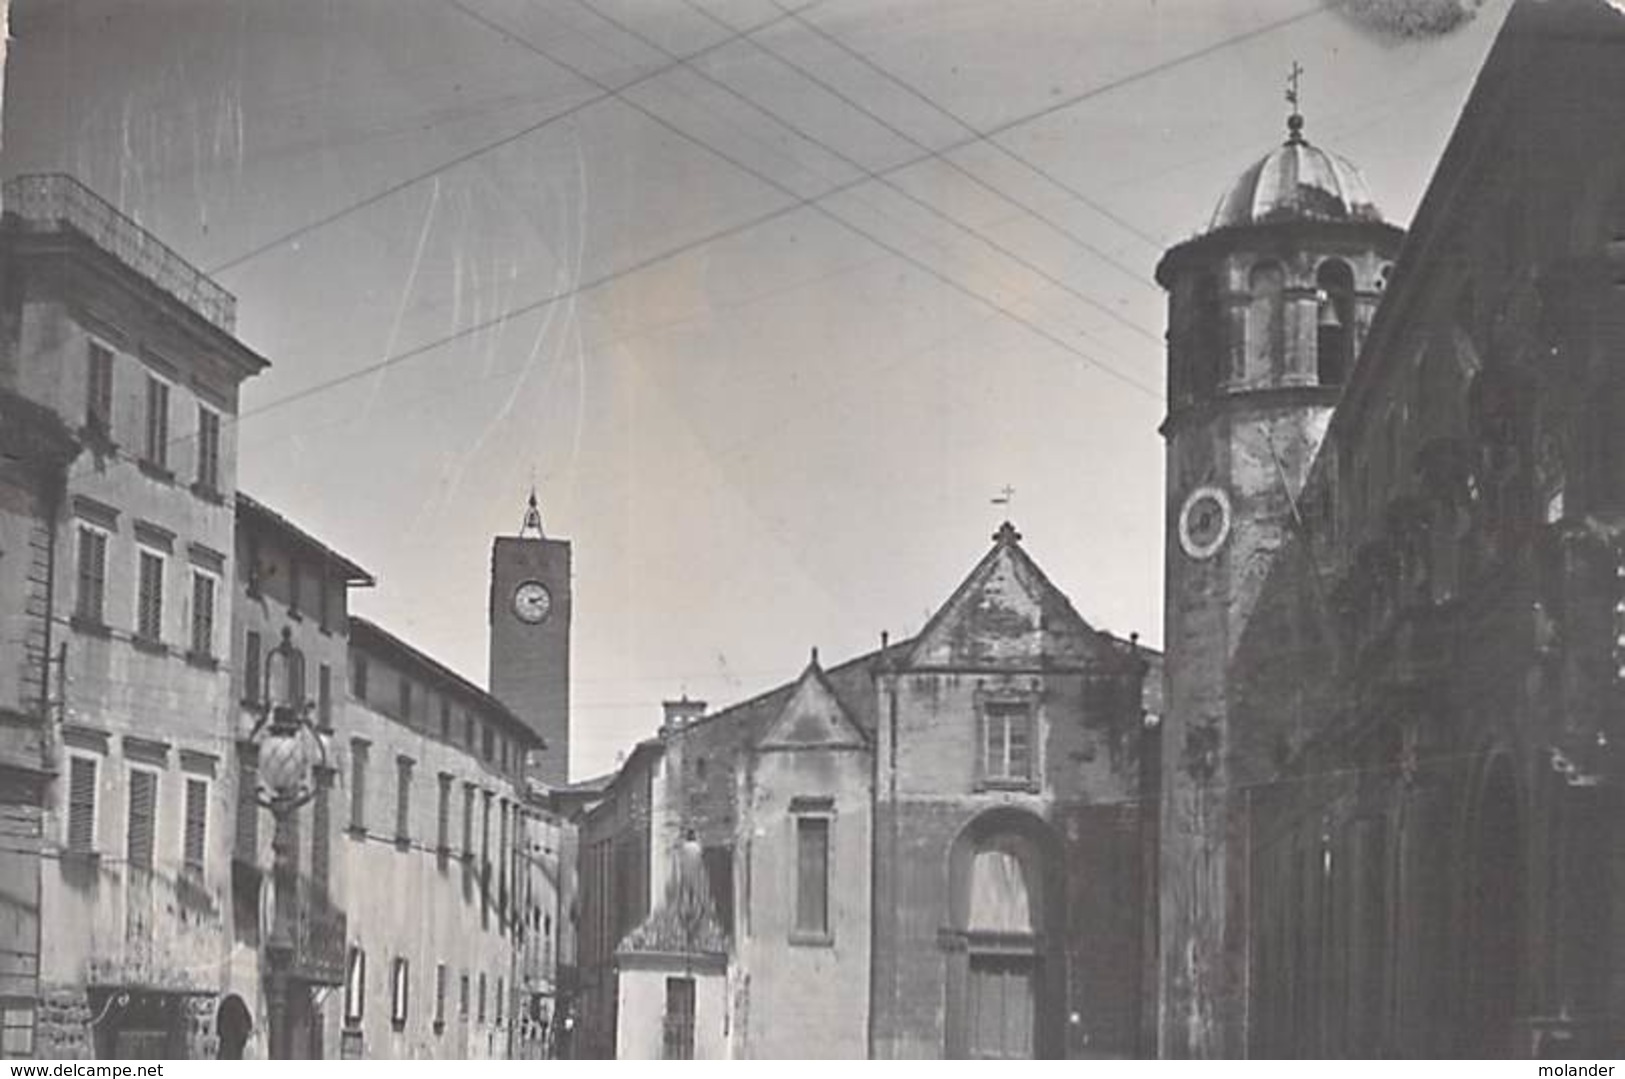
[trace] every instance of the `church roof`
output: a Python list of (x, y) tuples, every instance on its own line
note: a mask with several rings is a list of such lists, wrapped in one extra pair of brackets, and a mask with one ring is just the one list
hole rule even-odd
[(1302, 133), (1302, 117), (1294, 113), (1289, 122), (1289, 138), (1246, 170), (1221, 197), (1210, 222), (1210, 232), (1229, 227), (1299, 220), (1379, 222), (1383, 219), (1358, 168), (1344, 157), (1309, 143)]

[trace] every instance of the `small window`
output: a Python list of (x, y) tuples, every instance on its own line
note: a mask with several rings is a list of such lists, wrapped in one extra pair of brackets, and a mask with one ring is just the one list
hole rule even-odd
[(219, 414), (201, 405), (198, 407), (197, 466), (196, 485), (206, 492), (215, 492), (219, 488), (220, 420)]
[(830, 938), (829, 914), (829, 853), (831, 819), (826, 816), (797, 816), (795, 820), (797, 848), (797, 878), (794, 935), (799, 940), (824, 942)]
[(1025, 784), (1030, 782), (1033, 776), (1032, 745), (1032, 716), (1030, 706), (1024, 702), (989, 702), (983, 709), (983, 731), (982, 776), (985, 781), (996, 783)]
[(145, 459), (147, 463), (161, 469), (167, 467), (167, 453), (169, 438), (169, 407), (170, 387), (158, 378), (149, 376), (147, 386), (147, 414)]
[(332, 632), (330, 581), (326, 566), (322, 565), (318, 569), (316, 576), (317, 588), (317, 617), (319, 628), (324, 632)]
[(398, 697), (399, 717), (403, 723), (410, 725), (412, 718), (412, 683), (403, 675), (400, 680)]
[(301, 618), (301, 607), (303, 587), (302, 578), (302, 566), (296, 557), (290, 557), (288, 564), (288, 587), (287, 612), (290, 617)]
[(243, 673), (242, 699), (250, 703), (259, 703), (262, 695), (262, 645), (260, 632), (250, 629), (245, 635), (245, 647)]
[(449, 743), (452, 739), (452, 714), (451, 705), (448, 699), (442, 698), (440, 702), (440, 714), (441, 738)]
[(475, 720), (472, 714), (465, 712), (464, 719), (464, 744), (472, 753), (476, 744), (476, 729)]
[(73, 756), (70, 760), (67, 821), (67, 846), (70, 851), (85, 853), (94, 851), (97, 791), (97, 761), (89, 757)]
[(497, 976), (496, 981), (496, 988), (494, 1004), (495, 1017), (495, 1025), (500, 1026), (504, 1024), (505, 985), (503, 976)]
[(663, 1059), (694, 1059), (696, 986), (693, 977), (667, 977), (666, 982), (666, 994), (663, 1030)]
[(330, 881), (331, 860), (331, 773), (320, 772), (317, 777), (312, 809), (311, 874), (314, 883), (325, 889)]
[(359, 1024), (364, 1016), (366, 981), (366, 955), (364, 950), (358, 946), (350, 946), (346, 971), (344, 1006), (344, 1017), (347, 1024)]
[(105, 624), (105, 595), (107, 548), (107, 534), (96, 529), (81, 525), (79, 529), (76, 607), (76, 617), (87, 623), (99, 626)]
[(191, 651), (194, 656), (207, 659), (214, 657), (214, 636), (216, 581), (214, 577), (201, 571), (193, 571), (191, 634)]
[(488, 763), (494, 760), (495, 753), (495, 733), (489, 725), (484, 725), (482, 729), (482, 757)]
[(477, 1010), (477, 1022), (482, 1024), (486, 1022), (487, 1007), (487, 982), (485, 973), (481, 972), (478, 977)]
[(183, 864), (188, 870), (201, 875), (205, 868), (207, 819), (208, 813), (208, 782), (199, 778), (187, 778), (185, 787), (183, 853)]
[(410, 758), (402, 756), (397, 758), (396, 838), (399, 843), (407, 843), (410, 838), (410, 797), (412, 774), (414, 763)]
[(138, 637), (150, 643), (161, 641), (162, 634), (165, 557), (159, 553), (144, 549), (139, 552), (137, 611), (136, 633)]
[(318, 676), (317, 717), (318, 727), (323, 730), (332, 730), (332, 671), (329, 664), (319, 664)]
[(448, 974), (446, 965), (442, 963), (436, 965), (433, 1020), (435, 1029), (438, 1033), (444, 1027), (447, 981)]
[(34, 1001), (25, 997), (0, 998), (0, 1059), (32, 1059), (35, 1054), (35, 1030), (36, 1018)]
[(368, 687), (368, 664), (366, 656), (355, 652), (351, 659), (351, 694), (359, 701), (366, 702)]
[(473, 836), (475, 789), (472, 784), (465, 783), (463, 787), (463, 831), (462, 852), (465, 859), (471, 859), (474, 851)]
[(126, 856), (129, 866), (151, 870), (154, 864), (155, 824), (157, 805), (158, 775), (146, 769), (131, 769), (129, 773), (129, 791)]
[(354, 830), (365, 832), (366, 780), (368, 757), (368, 743), (353, 739), (351, 747), (351, 818), (350, 827)]
[(391, 976), (391, 1024), (397, 1031), (405, 1027), (408, 1018), (409, 996), (409, 961), (403, 957), (397, 957), (392, 961)]
[(438, 778), (439, 783), (437, 817), (437, 852), (443, 854), (449, 851), (450, 827), (450, 813), (452, 782), (452, 775), (441, 772)]
[(85, 423), (89, 432), (110, 439), (112, 432), (113, 370), (114, 355), (111, 350), (92, 341), (89, 346), (87, 390)]
[(459, 1018), (466, 1021), (469, 1017), (470, 1007), (470, 976), (464, 971), (459, 978)]

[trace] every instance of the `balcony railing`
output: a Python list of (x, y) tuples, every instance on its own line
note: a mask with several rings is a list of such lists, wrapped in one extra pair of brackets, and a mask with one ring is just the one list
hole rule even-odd
[(347, 933), (347, 918), (345, 912), (333, 903), (325, 887), (302, 875), (298, 883), (293, 955), (291, 962), (291, 973), (296, 978), (313, 984), (342, 985), (344, 980)]
[(227, 333), (235, 333), (236, 298), (176, 253), (176, 252), (81, 183), (66, 174), (23, 175), (6, 182), (0, 190), (4, 210), (38, 232), (66, 228), (74, 230)]

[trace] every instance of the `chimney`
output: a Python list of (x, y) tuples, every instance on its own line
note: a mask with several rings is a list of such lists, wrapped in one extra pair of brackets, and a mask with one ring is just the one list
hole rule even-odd
[(705, 714), (708, 702), (691, 700), (684, 693), (680, 700), (668, 700), (663, 702), (664, 716), (662, 726), (662, 733), (673, 732), (684, 728)]

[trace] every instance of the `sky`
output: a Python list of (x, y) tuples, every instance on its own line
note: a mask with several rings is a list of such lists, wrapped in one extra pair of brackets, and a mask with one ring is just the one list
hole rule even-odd
[(375, 573), (379, 586), (352, 595), (352, 607), (483, 685), (487, 661), (486, 599), (491, 537), (517, 532), (533, 484), (548, 533), (575, 544), (572, 775), (595, 775), (659, 725), (661, 700), (685, 693), (723, 707), (796, 676), (814, 646), (829, 664), (915, 632), (971, 569), (1008, 516), (1039, 563), (1094, 626), (1162, 641), (1164, 298), (1151, 275), (1164, 248), (1201, 231), (1229, 182), (1283, 137), (1287, 70), (1298, 62), (1307, 137), (1356, 161), (1388, 219), (1404, 225), (1420, 198), (1508, 2), (1436, 0), (789, 0), (236, 0), (11, 0), (0, 172), (70, 171), (238, 296), (238, 335), (274, 365), (245, 385), (238, 433), (240, 486)]

